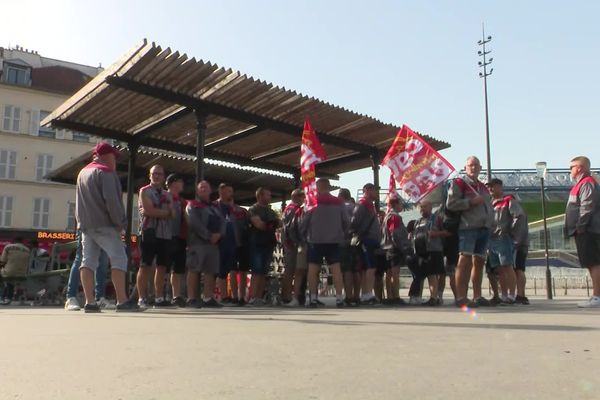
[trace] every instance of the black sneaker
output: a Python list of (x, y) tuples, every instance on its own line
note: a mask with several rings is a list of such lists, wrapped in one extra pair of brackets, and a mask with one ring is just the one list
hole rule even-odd
[(211, 300), (205, 301), (203, 299), (202, 303), (202, 307), (209, 308), (222, 308), (223, 306), (223, 305), (213, 298), (209, 299)]
[(501, 304), (502, 300), (498, 297), (492, 297), (494, 298), (490, 299), (490, 303), (492, 306), (496, 306), (500, 304)]
[(186, 307), (191, 308), (200, 308), (202, 307), (202, 303), (196, 299), (188, 299), (186, 303)]
[(318, 305), (318, 307), (325, 307), (325, 303), (321, 302), (321, 301), (317, 299), (315, 300)]
[(353, 307), (354, 305), (353, 299), (346, 298), (345, 297), (344, 302), (347, 307)]
[(87, 313), (100, 313), (101, 311), (100, 307), (96, 304), (85, 304), (84, 308), (84, 312)]
[(516, 296), (515, 300), (515, 304), (525, 305), (529, 305), (530, 303), (527, 297), (523, 296)]
[(394, 299), (394, 306), (403, 306), (407, 305), (407, 302), (401, 298), (396, 298), (398, 299)]
[(478, 307), (491, 307), (493, 306), (491, 302), (485, 298), (483, 297), (481, 297), (473, 301), (475, 302), (473, 303), (477, 304)]
[(346, 304), (344, 300), (340, 299), (336, 299), (336, 307), (339, 308), (345, 308), (346, 306)]
[(317, 300), (311, 300), (310, 302), (306, 304), (306, 307), (309, 308), (319, 308), (319, 304)]
[(438, 305), (438, 300), (434, 298), (428, 298), (430, 299), (422, 304), (425, 306), (431, 306), (433, 307)]
[(243, 298), (241, 299), (239, 299), (237, 303), (238, 305), (238, 306), (242, 307), (246, 305), (247, 303)]
[(152, 307), (157, 308), (168, 308), (172, 307), (172, 303), (165, 299), (163, 299), (163, 300), (155, 302), (154, 306)]
[(226, 297), (222, 298), (220, 303), (224, 306), (229, 306), (233, 304), (233, 299), (230, 297)]
[(135, 301), (136, 300), (129, 300), (125, 302), (120, 304), (116, 304), (116, 312), (142, 312), (146, 310), (145, 308), (141, 308)]
[(177, 307), (184, 308), (186, 307), (186, 302), (184, 298), (180, 296), (174, 298), (171, 303), (172, 305)]
[(456, 307), (460, 308), (465, 307), (470, 307), (470, 303), (471, 303), (468, 299), (464, 298), (465, 299), (455, 300), (455, 303)]

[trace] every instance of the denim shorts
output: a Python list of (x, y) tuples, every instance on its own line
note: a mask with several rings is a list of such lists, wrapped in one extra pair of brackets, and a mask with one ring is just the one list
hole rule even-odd
[(468, 256), (476, 256), (485, 259), (488, 247), (488, 243), (490, 238), (490, 231), (486, 228), (477, 228), (473, 229), (469, 229), (459, 230), (459, 253)]
[(515, 265), (514, 263), (515, 270), (524, 272), (526, 268), (526, 264), (528, 253), (528, 247), (526, 246), (517, 246), (515, 250)]
[(321, 265), (324, 261), (328, 265), (336, 264), (340, 262), (340, 245), (337, 243), (308, 243), (308, 263), (313, 264)]
[(514, 262), (514, 244), (511, 238), (508, 237), (504, 238), (495, 238), (490, 240), (489, 258), (490, 262), (490, 267), (492, 270), (500, 266), (513, 266)]
[(250, 245), (250, 267), (252, 274), (265, 275), (270, 271), (273, 258), (273, 251), (274, 249), (270, 246), (254, 245)]

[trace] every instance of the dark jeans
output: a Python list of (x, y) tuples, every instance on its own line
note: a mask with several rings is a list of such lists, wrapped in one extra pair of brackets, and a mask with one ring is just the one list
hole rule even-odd
[(422, 297), (423, 285), (425, 278), (426, 278), (422, 264), (422, 259), (416, 255), (407, 257), (407, 262), (409, 270), (412, 274), (413, 280), (409, 289), (409, 297)]
[(2, 298), (8, 300), (13, 300), (14, 295), (14, 291), (15, 287), (13, 283), (6, 282), (4, 285), (4, 289), (3, 291)]

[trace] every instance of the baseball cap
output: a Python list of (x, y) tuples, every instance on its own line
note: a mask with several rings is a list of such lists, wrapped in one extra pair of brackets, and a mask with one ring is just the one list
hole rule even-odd
[(166, 179), (166, 184), (167, 186), (170, 185), (175, 182), (180, 180), (183, 181), (184, 181), (184, 179), (182, 175), (175, 173), (173, 173), (169, 175), (168, 176)]
[(120, 153), (119, 150), (114, 147), (110, 144), (106, 142), (98, 142), (94, 148), (93, 153), (99, 156), (112, 153), (116, 156), (114, 157), (119, 157)]
[(487, 184), (487, 186), (491, 186), (498, 185), (502, 186), (503, 185), (503, 181), (497, 178), (492, 178)]

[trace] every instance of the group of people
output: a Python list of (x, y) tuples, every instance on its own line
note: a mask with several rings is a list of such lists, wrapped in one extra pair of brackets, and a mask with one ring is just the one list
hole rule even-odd
[[(76, 258), (84, 291), (86, 312), (99, 312), (103, 288), (94, 287), (96, 271), (110, 260), (117, 311), (142, 311), (149, 307), (151, 291), (153, 307), (184, 307), (265, 306), (266, 279), (271, 266), (279, 230), (285, 264), (281, 280), (280, 304), (289, 307), (320, 307), (319, 278), (323, 265), (327, 265), (335, 291), (336, 307), (406, 304), (400, 296), (400, 268), (407, 265), (414, 277), (408, 295), (410, 304), (441, 305), (447, 276), (458, 308), (529, 303), (525, 293), (525, 264), (528, 246), (527, 217), (516, 198), (503, 192), (502, 182), (496, 178), (485, 184), (477, 180), (482, 166), (476, 157), (467, 158), (464, 175), (450, 180), (442, 206), (435, 213), (430, 201), (419, 202), (420, 218), (405, 224), (401, 216), (402, 200), (391, 197), (386, 212), (378, 212), (379, 192), (373, 184), (364, 184), (362, 196), (356, 203), (347, 189), (341, 189), (336, 197), (327, 178), (316, 180), (316, 197), (307, 202), (303, 190), (295, 189), (281, 217), (270, 207), (271, 193), (266, 187), (256, 190), (256, 203), (247, 210), (234, 202), (234, 188), (225, 182), (218, 186), (218, 198), (213, 200), (211, 183), (202, 180), (197, 186), (195, 199), (188, 201), (181, 197), (185, 182), (179, 174), (166, 176), (164, 168), (157, 164), (150, 169), (150, 183), (139, 191), (141, 264), (138, 268), (134, 296), (127, 296), (125, 282), (128, 263), (121, 237), (126, 221), (120, 184), (115, 171), (117, 151), (108, 143), (99, 143), (94, 149), (94, 160), (80, 172), (77, 180), (76, 211), (80, 243), (80, 257)], [(600, 305), (600, 194), (598, 184), (590, 175), (589, 158), (578, 157), (572, 160), (571, 174), (575, 182), (567, 207), (565, 231), (575, 239), (582, 266), (589, 268), (594, 284), (594, 296), (579, 306), (594, 307)], [(80, 281), (72, 274), (66, 309), (79, 310), (75, 293)], [(488, 300), (481, 293), (485, 267), (494, 295)], [(430, 298), (422, 300), (421, 293), (426, 280)], [(250, 290), (246, 293), (246, 279), (251, 272)], [(472, 284), (472, 296), (468, 298), (469, 280)], [(200, 277), (203, 284), (199, 294)]]

